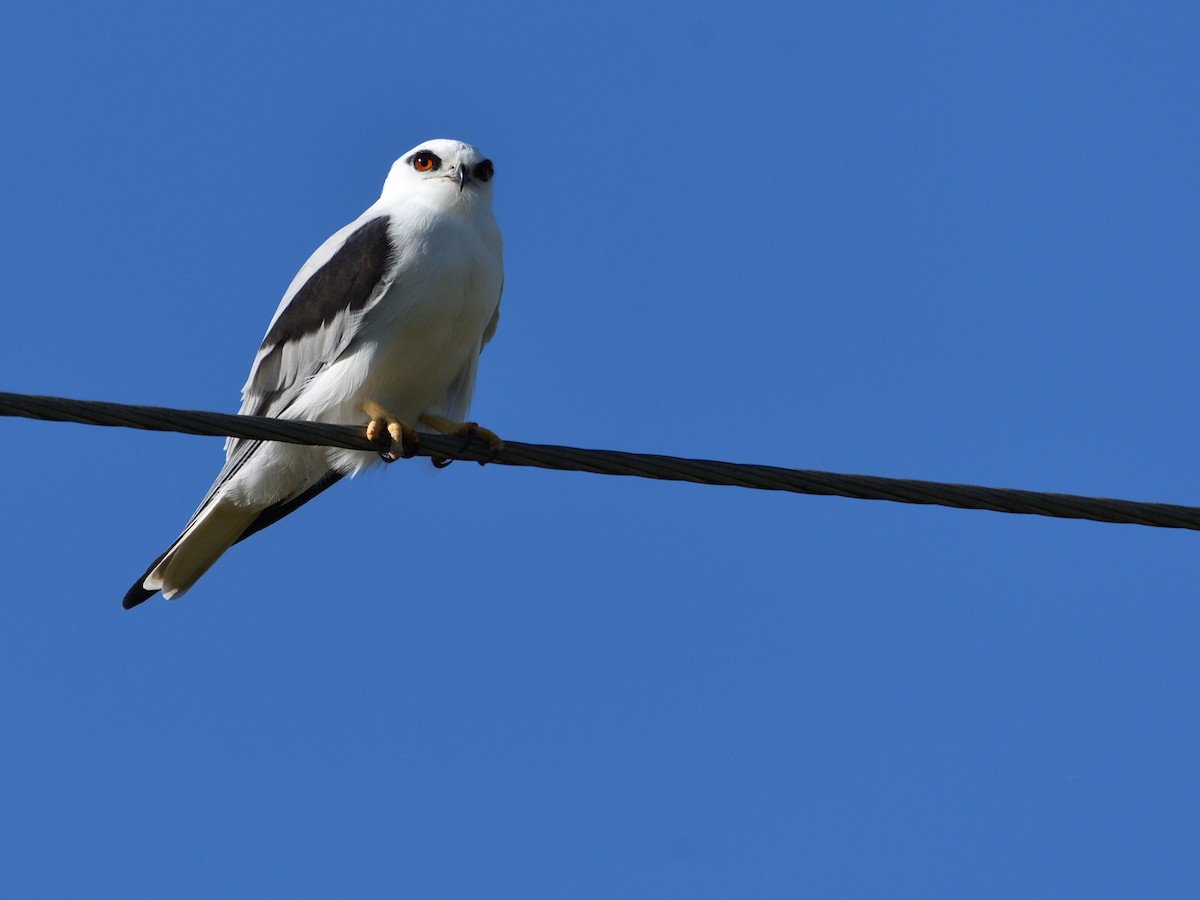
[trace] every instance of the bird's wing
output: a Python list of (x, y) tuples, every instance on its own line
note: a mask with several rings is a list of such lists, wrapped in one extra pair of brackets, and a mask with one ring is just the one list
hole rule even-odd
[(390, 216), (367, 213), (332, 236), (307, 260), (283, 297), (259, 349), (244, 388), (240, 413), (254, 415), (280, 415), (291, 403), (307, 381), (342, 355), (355, 336), (365, 314), (386, 292), (393, 278), (393, 250), (389, 235)]
[[(311, 378), (338, 359), (355, 338), (365, 312), (374, 306), (387, 291), (395, 274), (388, 215), (373, 215), (370, 211), (334, 234), (315, 251), (291, 283), (271, 321), (244, 387), (240, 414), (278, 416), (287, 409)], [(230, 438), (226, 444), (227, 461), (193, 516), (193, 522), (224, 484), (248, 462), (261, 442)], [(289, 498), (290, 510), (300, 504)]]
[[(270, 323), (242, 390), (243, 400), (238, 413), (248, 415), (279, 416), (291, 405), (308, 381), (339, 358), (357, 335), (364, 314), (386, 293), (394, 277), (393, 250), (389, 234), (390, 217), (369, 211), (331, 236), (306, 261), (286, 291)], [(259, 442), (230, 438), (226, 443), (227, 460), (204, 502), (242, 466)]]
[[(248, 415), (279, 416), (289, 407), (310, 379), (339, 358), (356, 336), (364, 314), (389, 290), (394, 274), (392, 245), (389, 236), (389, 216), (367, 213), (335, 233), (316, 250), (294, 278), (271, 321), (242, 390), (243, 400), (238, 413)], [(247, 461), (259, 442), (230, 438), (226, 443), (227, 461), (200, 507)]]
[(488, 343), (493, 337), (497, 329), (500, 316), (500, 302), (503, 292), (503, 280), (502, 278), (500, 288), (501, 298), (498, 298), (496, 308), (483, 334), (480, 349)]

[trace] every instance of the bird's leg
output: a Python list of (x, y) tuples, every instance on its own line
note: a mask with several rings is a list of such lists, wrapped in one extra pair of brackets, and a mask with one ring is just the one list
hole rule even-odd
[[(481, 466), (495, 459), (504, 448), (504, 442), (494, 432), (473, 422), (460, 423), (434, 414), (424, 413), (418, 418), (419, 422), (442, 434), (450, 436), (459, 436), (464, 438), (463, 450), (469, 446), (477, 436), (488, 444), (489, 454), (487, 458), (479, 461)], [(433, 458), (434, 465), (440, 468), (447, 466), (452, 460), (441, 458)]]
[(380, 456), (388, 463), (400, 458), (410, 458), (414, 456), (419, 445), (419, 438), (416, 431), (406, 423), (390, 415), (377, 403), (368, 400), (361, 408), (370, 418), (366, 428), (366, 436), (369, 441), (382, 445), (386, 445), (386, 449), (380, 451)]

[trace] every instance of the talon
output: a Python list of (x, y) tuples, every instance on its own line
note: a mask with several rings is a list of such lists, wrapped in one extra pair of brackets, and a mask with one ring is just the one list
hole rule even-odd
[[(420, 422), (445, 435), (464, 437), (464, 443), (461, 449), (465, 451), (477, 437), (487, 443), (489, 452), (485, 459), (479, 460), (479, 464), (483, 465), (496, 459), (504, 448), (504, 442), (494, 432), (473, 422), (460, 423), (449, 420), (443, 417), (430, 414), (425, 414), (420, 417)], [(435, 460), (435, 465), (439, 468), (444, 468), (451, 460)]]
[(394, 421), (388, 424), (388, 433), (392, 440), (393, 452), (395, 447), (399, 445), (401, 458), (413, 458), (420, 444), (418, 433), (404, 422)]
[(388, 463), (400, 458), (410, 458), (415, 455), (420, 443), (417, 432), (404, 422), (389, 416), (376, 403), (367, 403), (363, 408), (366, 413), (372, 417), (366, 427), (366, 436), (368, 440), (385, 448), (380, 450), (380, 456)]
[(483, 465), (496, 459), (503, 450), (504, 446), (503, 440), (490, 430), (481, 426), (474, 422), (466, 422), (455, 429), (454, 434), (465, 438), (463, 450), (467, 449), (476, 438), (483, 440), (488, 446), (488, 455), (484, 460), (479, 460), (479, 464)]
[(478, 424), (474, 422), (467, 422), (462, 424), (454, 430), (454, 435), (465, 439), (459, 453), (466, 450), (471, 444), (479, 430)]

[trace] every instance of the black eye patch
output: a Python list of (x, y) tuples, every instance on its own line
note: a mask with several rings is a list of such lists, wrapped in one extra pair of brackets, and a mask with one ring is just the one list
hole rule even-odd
[(494, 176), (494, 166), (490, 160), (484, 160), (476, 165), (473, 170), (472, 174), (474, 178), (482, 182), (487, 182)]
[(441, 168), (442, 162), (438, 156), (429, 151), (425, 150), (414, 153), (409, 160), (410, 163), (416, 171), (421, 172), (437, 171)]

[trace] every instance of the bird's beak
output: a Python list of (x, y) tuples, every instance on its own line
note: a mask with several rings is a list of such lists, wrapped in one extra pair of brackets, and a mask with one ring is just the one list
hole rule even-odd
[(458, 185), (461, 193), (465, 186), (470, 180), (470, 174), (467, 166), (460, 163), (450, 175), (450, 179)]

